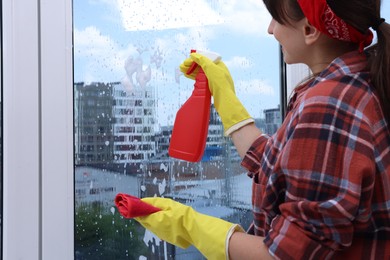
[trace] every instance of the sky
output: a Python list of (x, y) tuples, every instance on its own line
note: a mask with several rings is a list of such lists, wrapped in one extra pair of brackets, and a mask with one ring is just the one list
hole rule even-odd
[[(188, 55), (191, 49), (207, 50), (219, 53), (229, 69), (233, 78), (237, 95), (253, 117), (263, 117), (263, 110), (277, 107), (279, 103), (279, 46), (275, 39), (267, 33), (270, 17), (261, 0), (198, 0), (194, 1), (184, 0), (74, 0), (74, 82), (122, 82), (128, 89), (139, 87), (134, 72), (137, 64), (139, 75), (143, 75), (147, 85), (154, 87), (158, 100), (156, 117), (159, 125), (172, 125), (176, 112), (191, 94), (194, 82), (185, 78), (178, 70), (179, 65)], [(383, 17), (390, 17), (388, 3), (383, 3)]]
[(235, 82), (236, 93), (253, 117), (261, 117), (264, 109), (277, 107), (279, 103), (279, 55), (277, 42), (267, 32), (270, 17), (260, 0), (237, 1), (233, 0), (173, 0), (169, 1), (155, 0), (74, 0), (74, 72), (75, 82), (127, 82), (131, 77), (124, 66), (129, 59), (142, 64), (142, 71), (150, 70), (150, 84), (155, 87), (158, 99), (157, 118), (159, 125), (173, 124), (175, 113), (190, 95), (193, 89), (193, 81), (187, 79), (178, 72), (179, 65), (188, 55), (191, 49), (206, 50), (219, 53), (229, 69)]

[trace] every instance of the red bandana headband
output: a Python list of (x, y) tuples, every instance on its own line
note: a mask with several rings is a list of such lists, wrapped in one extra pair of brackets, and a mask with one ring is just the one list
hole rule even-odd
[(350, 42), (359, 43), (359, 51), (362, 52), (365, 47), (371, 44), (373, 37), (373, 33), (368, 29), (366, 34), (361, 33), (356, 29), (348, 24), (334, 13), (328, 5), (326, 0), (297, 0), (304, 14), (310, 23), (316, 28), (323, 33), (324, 33), (332, 38), (344, 41)]

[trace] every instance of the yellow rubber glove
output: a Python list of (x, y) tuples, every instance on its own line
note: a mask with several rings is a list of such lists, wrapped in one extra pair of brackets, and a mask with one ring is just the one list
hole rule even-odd
[(135, 218), (140, 224), (163, 240), (182, 248), (186, 248), (193, 244), (208, 260), (217, 260), (228, 259), (228, 245), (231, 235), (236, 231), (244, 232), (241, 226), (213, 217), (196, 212), (193, 208), (170, 199), (157, 198), (144, 198), (141, 200), (162, 210), (144, 217), (137, 217)]
[(180, 65), (180, 69), (187, 78), (194, 79), (200, 68), (195, 69), (190, 75), (186, 73), (194, 61), (203, 69), (208, 79), (209, 88), (214, 100), (214, 105), (222, 121), (225, 131), (225, 135), (229, 135), (243, 126), (253, 122), (255, 120), (252, 118), (236, 96), (233, 81), (229, 71), (225, 64), (221, 61), (216, 64), (208, 58), (198, 53), (191, 53), (189, 58), (188, 58)]

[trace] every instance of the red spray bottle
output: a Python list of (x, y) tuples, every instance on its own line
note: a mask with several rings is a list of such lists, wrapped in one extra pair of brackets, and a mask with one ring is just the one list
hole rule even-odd
[[(171, 157), (192, 162), (196, 162), (200, 161), (203, 155), (206, 144), (209, 123), (211, 99), (211, 95), (208, 84), (208, 80), (205, 74), (200, 67), (195, 79), (194, 90), (189, 98), (182, 106), (177, 113), (176, 116), (169, 147), (168, 152)], [(192, 50), (191, 52), (197, 52), (209, 58), (216, 63), (222, 58), (218, 54), (210, 52)], [(187, 72), (187, 74), (191, 74), (198, 65), (194, 62)]]

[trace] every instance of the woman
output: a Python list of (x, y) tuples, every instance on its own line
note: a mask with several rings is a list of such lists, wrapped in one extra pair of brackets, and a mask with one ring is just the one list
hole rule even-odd
[[(281, 43), (286, 63), (305, 63), (311, 70), (314, 76), (295, 90), (289, 105), (289, 110), (283, 125), (273, 137), (256, 137), (256, 130), (252, 124), (232, 133), (233, 141), (244, 156), (243, 164), (253, 175), (254, 221), (252, 231), (255, 235), (266, 236), (264, 242), (273, 256), (282, 259), (320, 259), (329, 257), (351, 259), (388, 259), (390, 255), (389, 247), (390, 243), (390, 151), (390, 134), (389, 130), (390, 114), (390, 40), (390, 28), (380, 17), (380, 1), (340, 1), (310, 0), (286, 1), (264, 0), (273, 18), (268, 30)], [(366, 53), (362, 50), (372, 42), (371, 26), (377, 31), (378, 44)], [(230, 246), (231, 257), (236, 252), (232, 247), (236, 236), (232, 236)]]
[[(311, 69), (313, 76), (295, 89), (290, 101), (285, 119), (280, 129), (272, 136), (263, 135), (235, 95), (233, 82), (227, 69), (223, 63), (214, 64), (205, 57), (195, 53), (180, 66), (184, 73), (194, 61), (206, 72), (216, 108), (222, 120), (226, 134), (230, 135), (253, 181), (253, 193), (252, 197), (254, 221), (248, 233), (233, 231), (242, 231), (236, 225), (194, 212), (191, 208), (169, 200), (157, 198), (143, 200), (164, 210), (136, 220), (165, 240), (183, 247), (193, 244), (209, 259), (238, 259), (390, 259), (390, 134), (389, 130), (390, 114), (390, 26), (380, 16), (380, 1), (368, 0), (263, 0), (273, 18), (268, 30), (282, 46), (285, 62), (289, 64), (304, 63)], [(374, 38), (370, 28), (377, 32), (378, 44), (367, 49)], [(195, 73), (189, 76), (194, 79)]]

